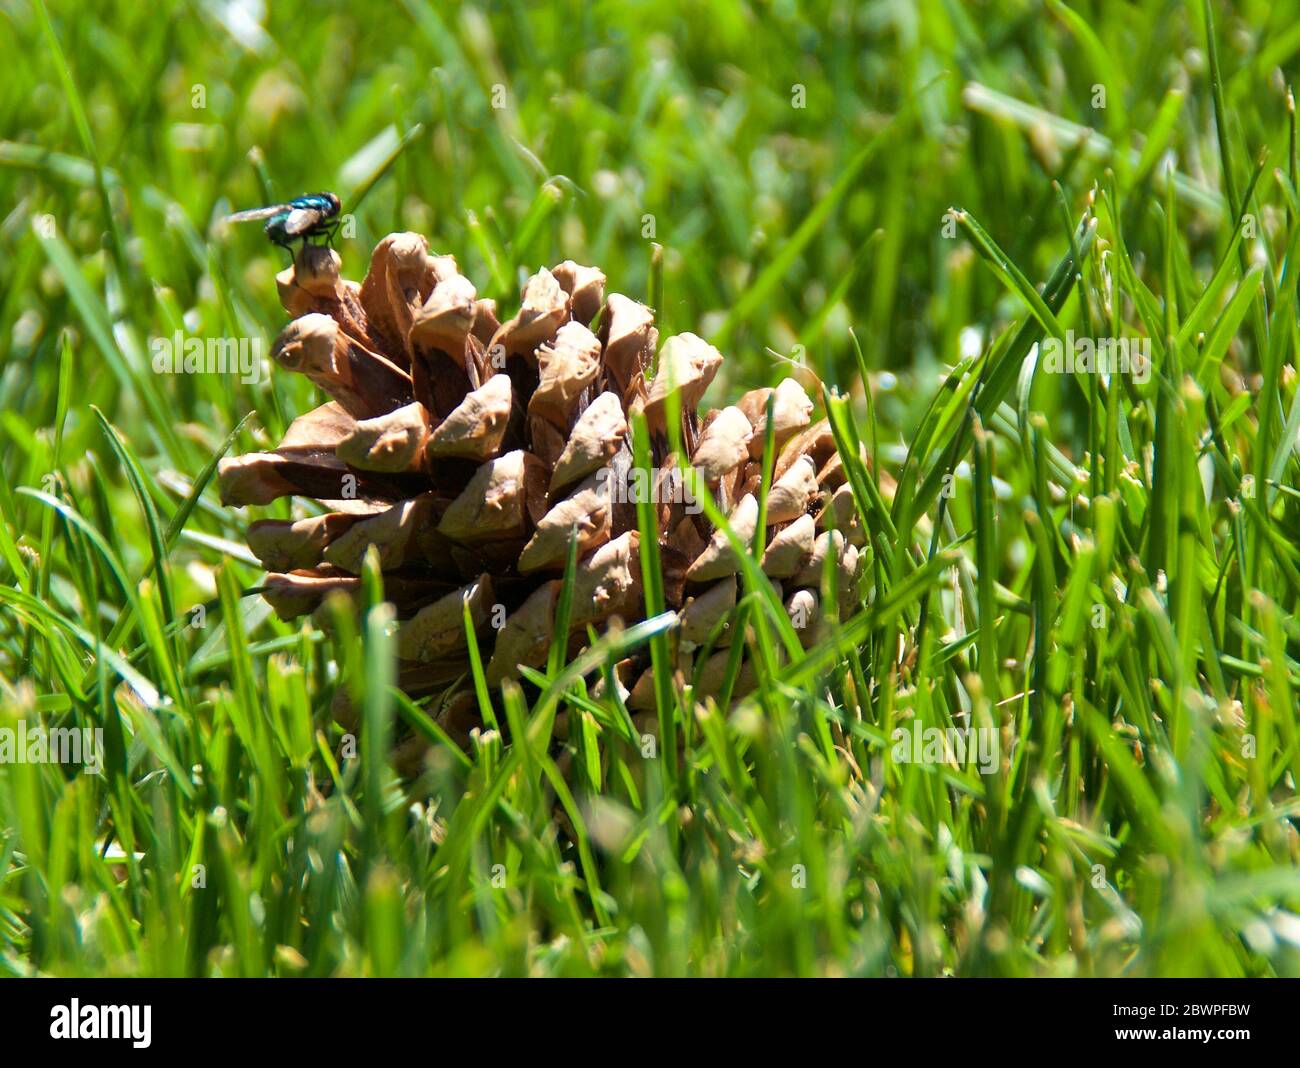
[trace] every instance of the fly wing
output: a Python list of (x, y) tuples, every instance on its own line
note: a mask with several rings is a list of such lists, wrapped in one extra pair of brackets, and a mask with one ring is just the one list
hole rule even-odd
[(291, 210), (285, 222), (285, 231), (290, 236), (298, 236), (309, 231), (319, 223), (323, 217), (322, 211), (316, 208), (307, 208), (299, 207)]
[(282, 204), (237, 212), (226, 217), (226, 223), (239, 223), (266, 219), (282, 213), (291, 211), (290, 205)]

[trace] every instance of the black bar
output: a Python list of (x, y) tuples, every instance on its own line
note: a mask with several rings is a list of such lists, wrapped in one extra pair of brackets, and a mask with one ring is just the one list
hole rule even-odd
[[(539, 1039), (565, 1046), (607, 1036), (624, 1045), (637, 1032), (641, 1049), (685, 1044), (696, 1055), (702, 1045), (758, 1041), (768, 1056), (778, 1043), (796, 1049), (834, 1033), (865, 1050), (885, 1035), (916, 1049), (976, 1047), (1008, 1053), (1052, 1049), (1080, 1053), (1122, 1047), (1203, 1047), (1217, 1052), (1262, 1041), (1295, 1047), (1295, 981), (1203, 980), (966, 980), (724, 981), (730, 989), (686, 989), (687, 981), (590, 982), (577, 992), (565, 981), (524, 985), (524, 981), (322, 979), (305, 980), (25, 979), (0, 986), (6, 1048), (45, 1044), (46, 1049), (113, 1046), (130, 1054), (195, 1052), (211, 1055), (311, 1050), (331, 1059), (407, 1050), (430, 1053), (466, 1043), (496, 1057), (514, 1042), (536, 1053)], [(668, 1017), (651, 1010), (656, 998), (681, 1009), (707, 997), (743, 998), (743, 1031), (709, 1025), (691, 1010), (669, 1034)], [(61, 1037), (70, 1031), (73, 1004), (78, 1009), (77, 1036), (97, 1028), (126, 1038)], [(135, 1013), (101, 1011), (102, 1006), (135, 1007)], [(574, 1013), (575, 995), (584, 1007), (581, 1019)]]

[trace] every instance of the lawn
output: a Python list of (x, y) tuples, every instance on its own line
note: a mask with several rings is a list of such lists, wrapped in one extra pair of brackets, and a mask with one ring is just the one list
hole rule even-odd
[[(1300, 63), (1300, 3), (1212, 2), (642, 2), (110, 3), (14, 0), (0, 18), (0, 670), (0, 975), (1300, 976), (1300, 445), (1297, 119), (1289, 85)], [(467, 661), (477, 718), (463, 734), (440, 720), (440, 698), (398, 688), (393, 614), (372, 556), (356, 606), (281, 621), (258, 592), (267, 579), (245, 536), (253, 519), (301, 517), (301, 501), (248, 509), (221, 503), (218, 461), (274, 448), (293, 419), (326, 399), (313, 381), (271, 365), (271, 343), (289, 319), (276, 294), (287, 253), (226, 215), (319, 190), (340, 195), (343, 274), (358, 281), (385, 234), (416, 231), (511, 317), (533, 272), (568, 259), (603, 269), (610, 289), (655, 308), (660, 338), (694, 331), (723, 354), (705, 408), (795, 376), (832, 426), (862, 544), (856, 580), (807, 649), (749, 553), (733, 617), (738, 655), (717, 698), (671, 670), (682, 639), (674, 614), (652, 610), (498, 687)], [(243, 373), (159, 373), (160, 339), (242, 339), (256, 356)], [(624, 657), (649, 662), (657, 712), (633, 718), (610, 673)], [(78, 760), (26, 757), (18, 738), (62, 727), (103, 744)], [(646, 588), (662, 587), (664, 561), (643, 553)]]

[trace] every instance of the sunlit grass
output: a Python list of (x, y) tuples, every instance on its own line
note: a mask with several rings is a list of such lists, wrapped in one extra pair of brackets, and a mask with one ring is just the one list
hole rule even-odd
[[(0, 100), (0, 728), (23, 721), (103, 730), (104, 775), (48, 764), (0, 763), (0, 970), (17, 974), (538, 974), (1263, 975), (1300, 973), (1297, 687), (1300, 681), (1296, 250), (1300, 245), (1294, 117), (1283, 88), (1300, 50), (1295, 4), (1244, 3), (1211, 30), (1202, 4), (776, 5), (448, 5), (409, 0), (384, 7), (270, 5), (263, 27), (220, 20), (214, 7), (13, 6), (0, 26), (8, 66)], [(264, 447), (316, 399), (305, 379), (153, 373), (150, 340), (174, 334), (271, 339), (282, 323), (273, 280), (284, 259), (256, 233), (219, 227), (225, 212), (317, 188), (337, 189), (356, 219), (339, 247), (352, 277), (388, 230), (417, 229), (508, 309), (528, 272), (568, 257), (603, 267), (614, 289), (659, 306), (662, 335), (696, 329), (723, 347), (729, 372), (709, 393), (715, 404), (805, 364), (817, 375), (869, 544), (861, 587), (824, 640), (805, 652), (752, 561), (739, 598), (756, 684), (733, 708), (700, 701), (668, 670), (677, 638), (660, 613), (493, 695), (475, 674), (485, 728), (464, 751), (393, 684), (393, 638), (377, 572), (364, 615), (325, 631), (279, 623), (254, 593), (262, 574), (242, 539), (249, 516), (220, 505), (210, 481), (220, 455)], [(1150, 375), (1049, 374), (1040, 343), (1067, 335), (1149, 339)], [(995, 730), (997, 769), (897, 760), (895, 732), (913, 726)], [(597, 679), (630, 651), (658, 663), (659, 717), (637, 722)], [(421, 776), (397, 776), (386, 739), (418, 733), (431, 743)], [(345, 688), (364, 723), (355, 755), (329, 709)]]

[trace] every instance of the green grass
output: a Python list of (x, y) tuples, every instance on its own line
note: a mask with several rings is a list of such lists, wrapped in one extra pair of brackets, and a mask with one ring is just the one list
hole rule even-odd
[[(1208, 21), (1203, 3), (770, 3), (447, 4), (407, 0), (391, 5), (273, 4), (259, 30), (219, 18), (223, 5), (7, 5), (0, 24), (0, 476), (0, 722), (102, 728), (104, 775), (48, 764), (0, 763), (0, 972), (18, 974), (1300, 975), (1300, 736), (1300, 548), (1296, 136), (1284, 86), (1300, 58), (1300, 6), (1247, 0)], [(666, 666), (676, 637), (659, 615), (493, 696), (479, 685), (490, 724), (464, 752), (393, 685), (393, 640), (377, 574), (364, 617), (325, 632), (279, 623), (255, 594), (261, 573), (242, 541), (248, 515), (220, 506), (210, 481), (218, 456), (266, 446), (315, 398), (306, 380), (153, 374), (148, 340), (182, 329), (201, 336), (272, 337), (282, 323), (273, 277), (283, 261), (256, 233), (213, 228), (225, 212), (321, 187), (358, 206), (344, 265), (359, 277), (372, 244), (390, 229), (416, 229), (508, 308), (528, 272), (568, 257), (603, 267), (614, 289), (659, 305), (662, 336), (692, 328), (719, 343), (728, 359), (711, 401), (778, 380), (799, 355), (828, 383), (824, 401), (847, 463), (870, 551), (861, 588), (827, 640), (805, 653), (752, 565), (739, 603), (759, 684), (734, 707), (697, 704), (662, 671), (658, 745), (592, 685), (624, 650), (645, 647)], [(1035, 371), (1034, 343), (1066, 333), (1151, 339), (1151, 379)], [(996, 771), (894, 760), (892, 731), (912, 724), (996, 727), (1008, 757)], [(423, 776), (398, 778), (385, 739), (414, 730), (433, 741)], [(351, 756), (329, 706), (345, 688), (363, 714), (362, 742)]]

